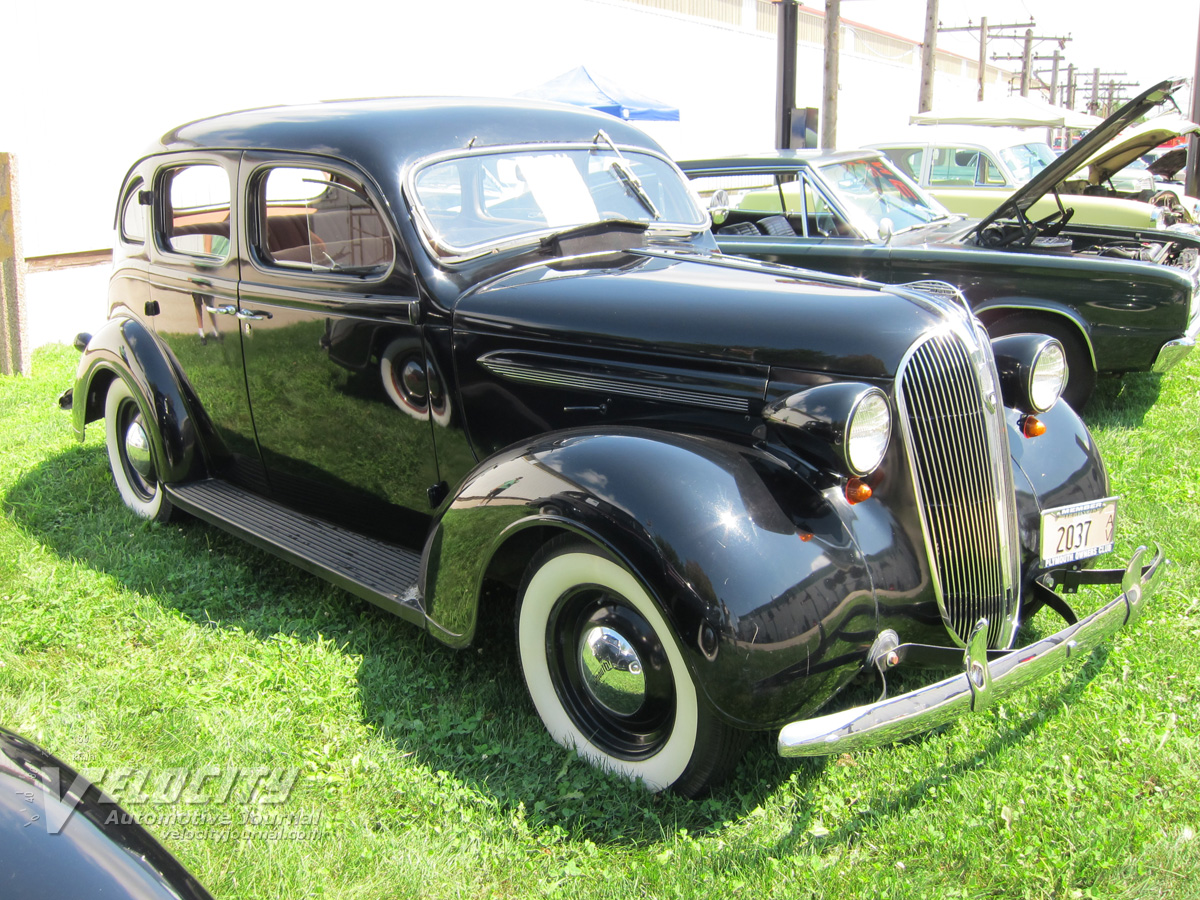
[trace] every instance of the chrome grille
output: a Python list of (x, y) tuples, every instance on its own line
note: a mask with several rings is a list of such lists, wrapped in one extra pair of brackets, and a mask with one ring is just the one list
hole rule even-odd
[[(898, 385), (901, 426), (905, 431), (939, 603), (948, 628), (964, 643), (978, 619), (987, 617), (989, 647), (1007, 646), (1015, 625), (1014, 528), (1002, 406), (989, 410), (985, 397), (993, 380), (980, 381), (980, 367), (991, 364), (981, 352), (972, 353), (954, 333), (938, 333), (926, 339), (913, 350), (901, 369)], [(988, 400), (997, 407), (994, 392)]]

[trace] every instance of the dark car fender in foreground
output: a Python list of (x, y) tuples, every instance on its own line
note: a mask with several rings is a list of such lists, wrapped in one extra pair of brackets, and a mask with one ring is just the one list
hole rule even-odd
[(148, 831), (86, 778), (33, 742), (0, 727), (0, 897), (26, 900), (212, 900), (211, 895)]

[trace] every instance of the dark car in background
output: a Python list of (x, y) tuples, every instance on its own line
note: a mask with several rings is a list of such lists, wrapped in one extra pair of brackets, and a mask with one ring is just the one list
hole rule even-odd
[[(1091, 434), (1059, 396), (1066, 368), (1060, 343), (1039, 334), (991, 340), (959, 298), (859, 282), (721, 255), (683, 174), (643, 132), (608, 116), (551, 104), (436, 98), (340, 102), (232, 113), (180, 126), (131, 167), (120, 189), (109, 322), (85, 343), (69, 405), (77, 432), (102, 421), (116, 486), (132, 511), (158, 521), (182, 510), (268, 549), (462, 648), (479, 639), (482, 606), (511, 617), (522, 672), (535, 708), (553, 737), (601, 767), (691, 795), (718, 781), (738, 759), (747, 731), (777, 731), (783, 755), (822, 755), (899, 739), (945, 723), (1058, 667), (1134, 619), (1153, 591), (1163, 556), (1139, 552), (1123, 571), (1086, 568), (1113, 546), (1117, 504)], [(857, 676), (929, 664), (958, 671), (915, 691), (816, 717)], [(1063, 630), (1016, 651), (1019, 626), (1045, 604), (1067, 617)], [(1053, 590), (1111, 584), (1109, 601), (1079, 620)]]
[[(1192, 350), (1200, 327), (1200, 237), (1188, 230), (1130, 228), (1072, 224), (1071, 195), (1059, 191), (1066, 178), (1123, 129), (1167, 101), (1178, 83), (1164, 82), (1138, 96), (1010, 196), (987, 217), (974, 221), (949, 213), (877, 151), (777, 151), (751, 156), (687, 161), (680, 164), (712, 211), (717, 240), (723, 252), (893, 284), (948, 283), (963, 295), (993, 337), (1034, 331), (1055, 337), (1066, 350), (1071, 376), (1064, 397), (1078, 409), (1094, 390), (1096, 374), (1167, 370)], [(1043, 196), (1054, 196), (1058, 211), (1037, 221), (1030, 218), (1027, 210)]]

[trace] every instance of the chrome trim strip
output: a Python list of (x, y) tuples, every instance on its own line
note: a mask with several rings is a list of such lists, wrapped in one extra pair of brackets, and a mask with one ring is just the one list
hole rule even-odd
[[(611, 395), (616, 394), (640, 399), (714, 408), (744, 414), (752, 412), (755, 403), (761, 403), (765, 390), (765, 380), (753, 376), (705, 377), (703, 373), (686, 373), (659, 368), (645, 367), (623, 371), (624, 367), (544, 354), (494, 352), (479, 358), (478, 363), (492, 374), (511, 381)], [(700, 384), (688, 383), (694, 377)]]
[[(1096, 612), (1050, 636), (991, 661), (968, 649), (964, 656), (964, 672), (919, 689), (878, 702), (785, 725), (779, 733), (777, 746), (780, 756), (801, 757), (839, 754), (891, 743), (948, 724), (964, 714), (977, 711), (1061, 668), (1069, 659), (1085, 655), (1117, 631), (1137, 620), (1153, 595), (1162, 570), (1163, 552), (1156, 544), (1154, 558), (1144, 569), (1140, 562), (1147, 548), (1138, 548), (1121, 580), (1122, 593)], [(1081, 572), (1082, 583), (1109, 583), (1098, 570)]]

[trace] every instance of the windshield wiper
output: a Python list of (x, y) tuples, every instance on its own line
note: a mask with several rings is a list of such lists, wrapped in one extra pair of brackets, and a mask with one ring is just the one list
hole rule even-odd
[(602, 139), (616, 156), (611, 166), (621, 181), (634, 195), (649, 213), (657, 220), (663, 217), (645, 189), (640, 179), (632, 169), (615, 144), (602, 128), (595, 137), (594, 142), (598, 142)]

